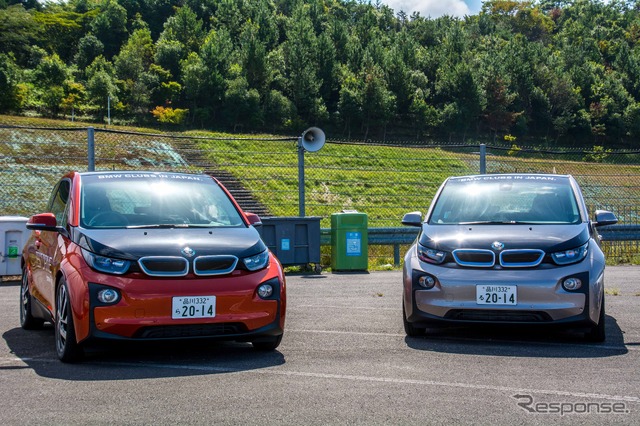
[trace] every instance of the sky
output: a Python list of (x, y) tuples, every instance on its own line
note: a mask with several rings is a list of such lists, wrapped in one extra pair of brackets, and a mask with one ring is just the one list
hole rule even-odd
[(435, 18), (446, 15), (461, 17), (468, 15), (473, 15), (478, 14), (481, 8), (482, 0), (382, 0), (382, 3), (386, 4), (397, 13), (402, 10), (409, 15), (417, 10), (421, 16)]

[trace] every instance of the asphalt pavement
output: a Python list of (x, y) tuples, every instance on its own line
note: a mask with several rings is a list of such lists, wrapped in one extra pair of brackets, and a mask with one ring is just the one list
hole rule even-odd
[(543, 424), (640, 424), (640, 267), (607, 267), (607, 340), (602, 344), (584, 343), (578, 333), (481, 327), (438, 330), (418, 339), (405, 337), (401, 315), (401, 275), (400, 271), (287, 276), (288, 307), (285, 337), (277, 351), (270, 353), (255, 352), (249, 344), (200, 341), (114, 347), (92, 352), (82, 364), (62, 364), (56, 359), (52, 328), (26, 332), (19, 327), (19, 283), (0, 283), (0, 423), (4, 425), (164, 425), (172, 424), (233, 425), (284, 425)]

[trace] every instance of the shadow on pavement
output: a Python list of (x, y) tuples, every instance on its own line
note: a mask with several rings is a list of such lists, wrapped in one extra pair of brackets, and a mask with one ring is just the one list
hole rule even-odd
[(473, 325), (473, 326), (427, 329), (425, 336), (415, 337), (406, 337), (405, 341), (410, 348), (424, 351), (476, 355), (515, 357), (559, 358), (594, 358), (620, 356), (628, 352), (624, 342), (623, 333), (614, 317), (607, 316), (606, 321), (607, 339), (602, 343), (586, 342), (582, 332), (535, 326), (528, 327), (516, 326)]
[(0, 365), (0, 375), (2, 370), (29, 368), (42, 377), (79, 381), (91, 381), (102, 380), (107, 381), (189, 376), (231, 373), (260, 369), (285, 364), (284, 355), (278, 351), (268, 352), (255, 351), (249, 343), (219, 342), (208, 340), (199, 340), (137, 343), (137, 342), (118, 343), (87, 348), (84, 360), (76, 364), (65, 364), (59, 361), (55, 352), (53, 329), (50, 324), (45, 324), (42, 330), (27, 331), (20, 328), (14, 328), (5, 332), (3, 336), (12, 354), (24, 362), (27, 366)]

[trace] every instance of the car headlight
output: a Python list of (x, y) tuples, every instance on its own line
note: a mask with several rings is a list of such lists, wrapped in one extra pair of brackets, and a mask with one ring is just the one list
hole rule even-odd
[(556, 264), (561, 265), (565, 265), (569, 264), (576, 263), (582, 260), (587, 256), (588, 252), (588, 242), (585, 244), (577, 248), (563, 251), (557, 252), (551, 254), (552, 258)]
[(269, 253), (267, 249), (259, 254), (242, 259), (245, 266), (249, 271), (254, 271), (265, 268), (269, 263)]
[(421, 260), (430, 263), (440, 264), (443, 263), (447, 256), (447, 252), (426, 247), (422, 245), (418, 244), (417, 248), (418, 256)]
[(120, 275), (125, 274), (128, 270), (130, 265), (130, 261), (126, 260), (112, 258), (95, 254), (83, 248), (81, 251), (86, 263), (92, 268), (103, 273)]

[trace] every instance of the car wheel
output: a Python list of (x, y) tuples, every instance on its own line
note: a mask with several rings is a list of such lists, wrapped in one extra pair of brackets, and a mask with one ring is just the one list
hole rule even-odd
[(281, 335), (271, 338), (267, 340), (263, 339), (257, 341), (253, 341), (252, 344), (255, 350), (262, 351), (272, 351), (276, 349), (280, 344), (282, 340), (283, 336), (281, 333)]
[(79, 361), (83, 355), (82, 347), (77, 343), (75, 333), (70, 296), (65, 278), (61, 278), (56, 294), (56, 311), (54, 324), (55, 334), (55, 342), (58, 358), (63, 362), (69, 363)]
[(407, 321), (405, 306), (403, 300), (403, 322), (405, 333), (410, 337), (415, 337), (424, 335), (425, 331), (425, 329), (418, 327), (416, 327), (412, 324)]
[(605, 325), (605, 303), (604, 294), (603, 294), (601, 303), (601, 307), (598, 324), (592, 327), (589, 332), (586, 333), (585, 337), (587, 341), (592, 342), (604, 342), (606, 338)]
[(44, 321), (41, 319), (34, 317), (32, 313), (32, 299), (30, 293), (26, 267), (22, 272), (20, 302), (20, 324), (23, 329), (28, 330), (37, 329), (41, 327)]

